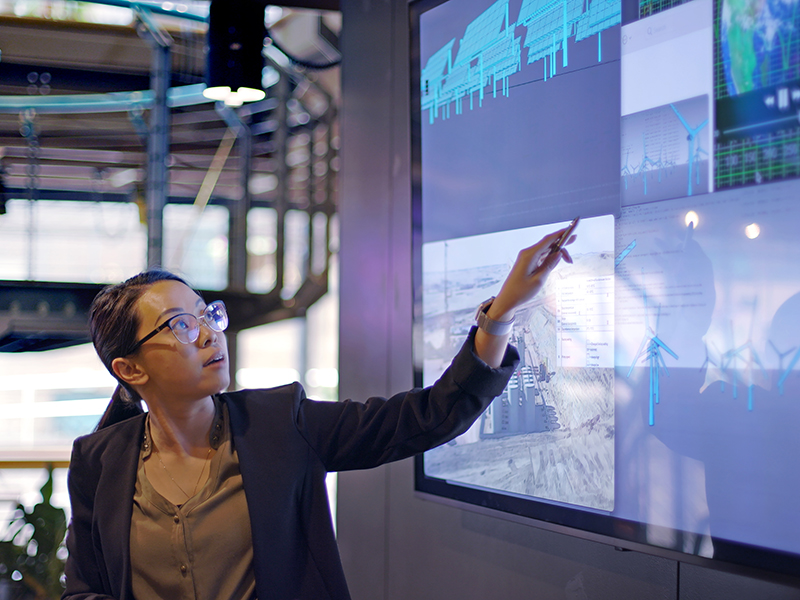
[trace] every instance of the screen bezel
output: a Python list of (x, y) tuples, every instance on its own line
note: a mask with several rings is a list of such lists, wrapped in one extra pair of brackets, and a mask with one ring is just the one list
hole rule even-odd
[[(424, 472), (424, 454), (415, 458), (415, 489), (417, 496), (464, 509), (497, 516), (548, 530), (614, 546), (620, 549), (637, 551), (701, 566), (725, 570), (742, 567), (763, 578), (766, 572), (770, 580), (798, 584), (797, 575), (800, 571), (800, 556), (782, 551), (713, 537), (714, 557), (700, 555), (700, 543), (695, 544), (695, 552), (687, 551), (685, 540), (690, 536), (701, 537), (691, 532), (624, 519), (600, 512), (503, 494), (485, 489), (478, 489), (428, 476)], [(423, 375), (420, 363), (422, 344), (422, 209), (421, 118), (419, 77), (421, 72), (420, 43), (420, 18), (422, 14), (450, 0), (416, 0), (409, 2), (409, 43), (412, 230), (413, 340), (415, 386), (422, 386)], [(656, 538), (676, 540), (671, 546), (652, 543), (654, 529), (667, 533)]]

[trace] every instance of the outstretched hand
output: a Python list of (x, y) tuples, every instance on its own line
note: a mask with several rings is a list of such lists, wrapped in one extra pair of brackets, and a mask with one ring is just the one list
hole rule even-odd
[[(550, 272), (555, 268), (562, 258), (568, 263), (572, 263), (572, 259), (566, 248), (552, 252), (553, 246), (567, 229), (561, 229), (546, 236), (534, 245), (520, 251), (512, 268), (490, 309), (489, 316), (495, 320), (506, 321), (513, 318), (515, 310), (535, 297), (544, 285)], [(571, 244), (577, 238), (573, 234), (565, 245)]]
[[(486, 314), (495, 321), (507, 321), (512, 320), (517, 309), (534, 298), (544, 285), (550, 273), (562, 259), (569, 263), (573, 261), (566, 248), (554, 249), (558, 240), (565, 232), (567, 227), (547, 235), (535, 244), (520, 251), (510, 272)], [(508, 335), (499, 336), (491, 335), (479, 328), (475, 340), (476, 354), (489, 365), (496, 368), (501, 364), (508, 340)], [(576, 238), (573, 234), (564, 246), (573, 243)]]

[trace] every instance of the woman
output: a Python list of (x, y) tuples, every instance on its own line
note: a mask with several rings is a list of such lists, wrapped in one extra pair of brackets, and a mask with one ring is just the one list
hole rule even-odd
[[(433, 386), (361, 403), (346, 401), (337, 403), (308, 401), (299, 383), (273, 389), (223, 392), (230, 384), (226, 342), (227, 313), (219, 301), (207, 305), (182, 279), (163, 271), (148, 271), (99, 293), (89, 316), (93, 341), (100, 358), (120, 384), (96, 432), (75, 440), (68, 479), (72, 507), (64, 599), (92, 598), (147, 599), (349, 599), (331, 523), (324, 479), (328, 471), (368, 468), (423, 452), (463, 433), (504, 388), (519, 358), (508, 344), (508, 333), (497, 335), (475, 327), (446, 372)], [(557, 244), (562, 229), (521, 252), (501, 290), (486, 311), (488, 331), (513, 318), (515, 309), (533, 298), (562, 256), (571, 263), (568, 253)]]

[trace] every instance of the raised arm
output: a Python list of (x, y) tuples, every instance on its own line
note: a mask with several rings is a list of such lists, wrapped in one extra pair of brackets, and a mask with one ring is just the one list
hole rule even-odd
[[(514, 265), (493, 302), (486, 312), (487, 316), (494, 321), (505, 322), (512, 320), (518, 308), (533, 298), (543, 287), (549, 274), (562, 258), (571, 264), (572, 260), (565, 248), (551, 253), (552, 247), (566, 230), (565, 228), (547, 235), (534, 245), (520, 251)], [(509, 339), (509, 334), (493, 335), (479, 328), (475, 338), (475, 352), (488, 365), (495, 368), (500, 367)], [(572, 243), (576, 237), (572, 235), (566, 244)]]

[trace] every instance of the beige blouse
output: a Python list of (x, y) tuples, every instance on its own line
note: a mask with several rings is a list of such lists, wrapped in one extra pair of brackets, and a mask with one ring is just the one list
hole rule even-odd
[(157, 493), (145, 476), (144, 461), (151, 453), (150, 421), (148, 417), (141, 449), (135, 489), (130, 543), (133, 593), (137, 599), (255, 600), (255, 584), (250, 523), (237, 454), (230, 435), (227, 407), (218, 405), (216, 418), (211, 430), (210, 443), (217, 451), (211, 461), (209, 478), (203, 487), (183, 505), (176, 506)]

